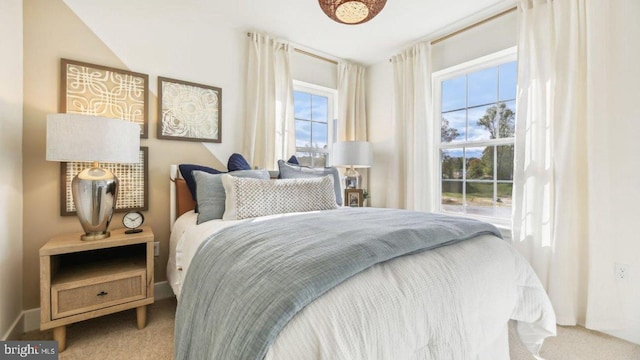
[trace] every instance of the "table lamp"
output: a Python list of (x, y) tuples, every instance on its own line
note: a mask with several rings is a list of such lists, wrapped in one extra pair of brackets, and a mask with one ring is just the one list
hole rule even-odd
[(344, 166), (348, 167), (345, 173), (344, 181), (345, 181), (345, 189), (354, 188), (360, 188), (361, 184), (361, 176), (354, 168), (367, 168), (372, 166), (373, 162), (373, 153), (371, 143), (364, 141), (346, 141), (333, 143), (332, 154), (332, 165), (337, 166)]
[(71, 161), (86, 162), (92, 162), (92, 166), (78, 173), (73, 179), (71, 184), (73, 199), (79, 220), (85, 232), (81, 237), (82, 240), (96, 240), (106, 238), (111, 235), (107, 230), (115, 209), (118, 189), (118, 179), (112, 172), (107, 169), (100, 168), (99, 162), (122, 163), (139, 163), (140, 135), (139, 125), (128, 121), (103, 117), (79, 114), (48, 114), (47, 119), (46, 150), (46, 160), (65, 162)]

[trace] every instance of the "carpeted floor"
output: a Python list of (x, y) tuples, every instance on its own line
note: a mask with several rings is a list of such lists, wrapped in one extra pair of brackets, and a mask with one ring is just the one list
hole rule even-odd
[[(67, 350), (60, 354), (60, 360), (145, 359), (171, 359), (173, 351), (173, 331), (174, 327), (175, 299), (167, 299), (155, 302), (148, 310), (148, 324), (143, 330), (137, 330), (135, 309), (86, 321), (69, 326), (67, 330)], [(558, 336), (547, 339), (540, 354), (545, 360), (640, 360), (640, 346), (580, 327), (558, 327)], [(513, 327), (510, 327), (510, 352), (512, 360), (533, 360), (534, 358), (520, 343)], [(52, 339), (52, 331), (34, 331), (25, 334), (22, 340)]]

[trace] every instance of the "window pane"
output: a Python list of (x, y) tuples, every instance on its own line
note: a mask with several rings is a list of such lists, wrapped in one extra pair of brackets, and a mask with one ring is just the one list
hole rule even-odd
[(328, 117), (328, 101), (327, 97), (322, 96), (312, 95), (311, 99), (312, 109), (311, 119), (315, 121), (325, 122), (326, 124)]
[(463, 183), (458, 181), (442, 181), (442, 200), (441, 202), (443, 210), (462, 213), (464, 211), (462, 199), (463, 199), (463, 193), (462, 191)]
[(453, 110), (462, 109), (466, 107), (466, 76), (462, 76), (457, 78), (447, 80), (442, 82), (442, 97), (441, 112), (447, 112)]
[(494, 216), (493, 189), (493, 183), (466, 182), (466, 207), (467, 213), (486, 216)]
[(500, 129), (499, 134), (500, 138), (506, 138), (515, 136), (515, 100), (504, 103), (498, 103), (498, 108), (500, 123)]
[(312, 167), (317, 167), (315, 168), (322, 167), (326, 167), (327, 165), (327, 158), (328, 154), (326, 153), (314, 153), (312, 154), (313, 162)]
[(476, 141), (494, 139), (496, 138), (498, 122), (498, 118), (496, 115), (496, 105), (487, 105), (485, 106), (476, 107), (468, 109), (468, 141)]
[(505, 145), (503, 146), (497, 146), (497, 180), (513, 180), (514, 160), (514, 145)]
[(442, 179), (463, 179), (463, 149), (447, 149), (441, 151)]
[(465, 141), (466, 125), (466, 110), (462, 110), (458, 111), (455, 111), (442, 114), (441, 131), (441, 141), (444, 142), (461, 141)]
[(300, 165), (303, 166), (311, 167), (312, 165), (312, 154), (314, 153), (304, 152), (296, 152), (296, 157)]
[(310, 122), (301, 120), (295, 120), (296, 142), (296, 147), (309, 147), (311, 144), (311, 133)]
[(325, 148), (327, 145), (328, 127), (326, 123), (320, 123), (312, 122), (312, 147), (317, 148)]
[(499, 100), (502, 101), (515, 99), (516, 95), (517, 73), (517, 62), (511, 62), (499, 66)]
[(496, 214), (497, 217), (504, 218), (511, 218), (512, 203), (512, 199), (513, 183), (498, 183), (497, 186)]
[(486, 147), (480, 147), (466, 148), (466, 165), (467, 179), (493, 180), (493, 156), (494, 146), (488, 146)]
[(294, 108), (295, 118), (300, 119), (311, 120), (311, 94), (297, 91), (294, 91)]
[(472, 106), (483, 105), (497, 102), (498, 82), (497, 72), (498, 68), (495, 67), (468, 74), (468, 91), (469, 97), (468, 106)]

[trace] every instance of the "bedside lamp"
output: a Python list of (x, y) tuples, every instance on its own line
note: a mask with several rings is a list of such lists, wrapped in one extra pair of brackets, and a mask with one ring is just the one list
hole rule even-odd
[(333, 144), (332, 153), (332, 165), (337, 166), (343, 166), (348, 167), (345, 173), (345, 188), (360, 188), (361, 184), (361, 176), (354, 168), (367, 168), (372, 166), (373, 162), (373, 153), (371, 143), (364, 141), (346, 141), (344, 142), (337, 142)]
[(65, 162), (69, 161), (92, 162), (92, 166), (82, 171), (73, 178), (71, 187), (78, 218), (85, 232), (81, 240), (96, 240), (106, 238), (111, 235), (107, 230), (115, 209), (118, 187), (118, 179), (111, 171), (99, 167), (99, 162), (124, 163), (139, 163), (140, 129), (137, 124), (123, 120), (80, 114), (49, 114), (47, 118), (46, 160)]

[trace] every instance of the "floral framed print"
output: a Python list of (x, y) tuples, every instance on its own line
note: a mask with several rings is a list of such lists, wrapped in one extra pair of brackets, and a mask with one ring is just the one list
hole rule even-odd
[(141, 138), (148, 138), (148, 75), (121, 69), (71, 60), (62, 58), (61, 63), (61, 70), (60, 113), (74, 113), (115, 118), (130, 121), (139, 125)]
[(166, 139), (221, 143), (222, 88), (162, 77), (158, 77), (158, 139)]
[(363, 205), (363, 193), (364, 195), (363, 189), (359, 189), (347, 188), (345, 191), (344, 202), (345, 206), (354, 207), (362, 207)]
[[(100, 163), (100, 167), (110, 170), (117, 177), (119, 181), (115, 212), (123, 212), (133, 210), (139, 210), (143, 211), (148, 210), (148, 147), (140, 147), (139, 162), (134, 164), (112, 163)], [(76, 211), (73, 199), (71, 184), (72, 180), (78, 173), (87, 168), (91, 167), (91, 162), (63, 162), (60, 164), (61, 186), (61, 195), (60, 204), (62, 216), (71, 215), (75, 215)]]

